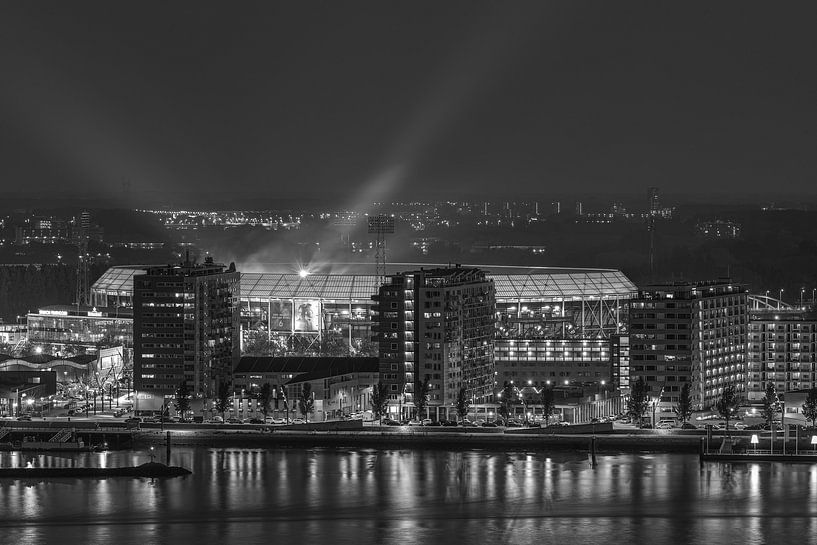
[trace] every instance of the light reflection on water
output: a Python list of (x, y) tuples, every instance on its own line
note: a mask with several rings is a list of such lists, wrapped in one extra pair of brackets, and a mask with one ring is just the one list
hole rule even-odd
[[(7, 543), (81, 542), (86, 543), (153, 543), (157, 542), (250, 543), (297, 539), (308, 542), (329, 539), (339, 543), (437, 543), (452, 540), (464, 543), (525, 543), (550, 538), (587, 544), (615, 538), (626, 543), (718, 543), (817, 542), (817, 465), (709, 464), (700, 469), (695, 455), (623, 455), (599, 457), (598, 468), (592, 469), (584, 456), (567, 454), (327, 449), (279, 449), (275, 450), (176, 448), (172, 462), (190, 468), (193, 476), (167, 480), (62, 480), (43, 482), (0, 481), (0, 534)], [(64, 456), (0, 453), (2, 467), (24, 467), (29, 461), (37, 466), (58, 467), (137, 464), (150, 460), (147, 452), (126, 452)]]

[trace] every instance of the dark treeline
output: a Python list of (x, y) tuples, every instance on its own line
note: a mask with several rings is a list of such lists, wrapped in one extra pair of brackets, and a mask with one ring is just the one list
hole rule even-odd
[[(61, 304), (74, 304), (76, 297), (76, 267), (60, 264), (44, 264), (42, 265), (12, 265), (0, 266), (0, 316), (6, 323), (14, 323), (18, 317), (43, 306)], [(99, 275), (99, 271), (92, 270), (89, 275), (92, 281)]]

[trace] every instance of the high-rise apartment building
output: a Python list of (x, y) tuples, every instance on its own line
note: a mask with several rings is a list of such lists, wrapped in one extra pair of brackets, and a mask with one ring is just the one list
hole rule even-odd
[(610, 346), (611, 378), (613, 386), (618, 388), (624, 396), (630, 394), (630, 375), (631, 371), (630, 362), (630, 338), (628, 334), (613, 334), (610, 338)]
[(496, 306), (493, 282), (480, 269), (457, 266), (407, 272), (390, 277), (375, 296), (377, 319), (375, 339), (380, 346), (380, 378), (389, 391), (391, 412), (405, 417), (413, 411), (415, 391), (425, 379), (429, 379), (429, 412), (439, 418), (453, 418), (455, 402), (460, 388), (465, 388), (468, 399), (474, 404), (490, 401), (494, 385), (494, 339)]
[(817, 313), (811, 311), (784, 309), (765, 309), (763, 310), (751, 310), (749, 314), (749, 335), (747, 397), (751, 401), (759, 401), (763, 399), (767, 385), (771, 382), (779, 393), (797, 390), (807, 390), (817, 385)]
[(630, 376), (631, 382), (642, 376), (650, 388), (650, 395), (663, 410), (671, 410), (677, 404), (682, 385), (689, 380), (692, 384), (693, 405), (700, 410), (709, 409), (716, 403), (724, 387), (730, 384), (736, 386), (740, 395), (745, 396), (746, 384), (746, 356), (748, 317), (746, 287), (726, 279), (708, 282), (683, 282), (649, 286), (639, 289), (630, 306)]
[(136, 410), (159, 410), (174, 393), (183, 380), (196, 396), (206, 399), (214, 398), (220, 385), (231, 382), (233, 370), (239, 361), (239, 301), (240, 279), (233, 263), (227, 268), (208, 259), (203, 264), (187, 261), (181, 264), (153, 267), (148, 267), (146, 273), (134, 275), (134, 387), (137, 392)]

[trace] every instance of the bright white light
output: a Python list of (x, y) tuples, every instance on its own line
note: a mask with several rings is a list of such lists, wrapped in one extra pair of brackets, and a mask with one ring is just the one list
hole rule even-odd
[(308, 270), (304, 269), (300, 269), (298, 275), (302, 278), (306, 278), (310, 273)]
[(36, 354), (41, 354), (42, 352), (42, 347), (40, 346), (36, 346), (34, 350)]

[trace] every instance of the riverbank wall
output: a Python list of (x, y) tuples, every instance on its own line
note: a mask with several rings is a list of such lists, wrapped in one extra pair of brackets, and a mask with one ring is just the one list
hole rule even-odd
[[(250, 448), (279, 448), (283, 447), (304, 448), (324, 447), (329, 448), (375, 448), (522, 451), (589, 451), (593, 435), (569, 434), (529, 434), (496, 432), (492, 433), (479, 433), (439, 431), (427, 431), (419, 428), (411, 431), (369, 431), (285, 431), (263, 432), (230, 430), (218, 431), (177, 432), (170, 435), (171, 446), (198, 446)], [(659, 436), (607, 434), (595, 436), (596, 451), (600, 453), (633, 452), (661, 452), (696, 453), (700, 451), (700, 436)], [(166, 446), (167, 434), (144, 430), (134, 435), (134, 447), (147, 449), (151, 446)]]

